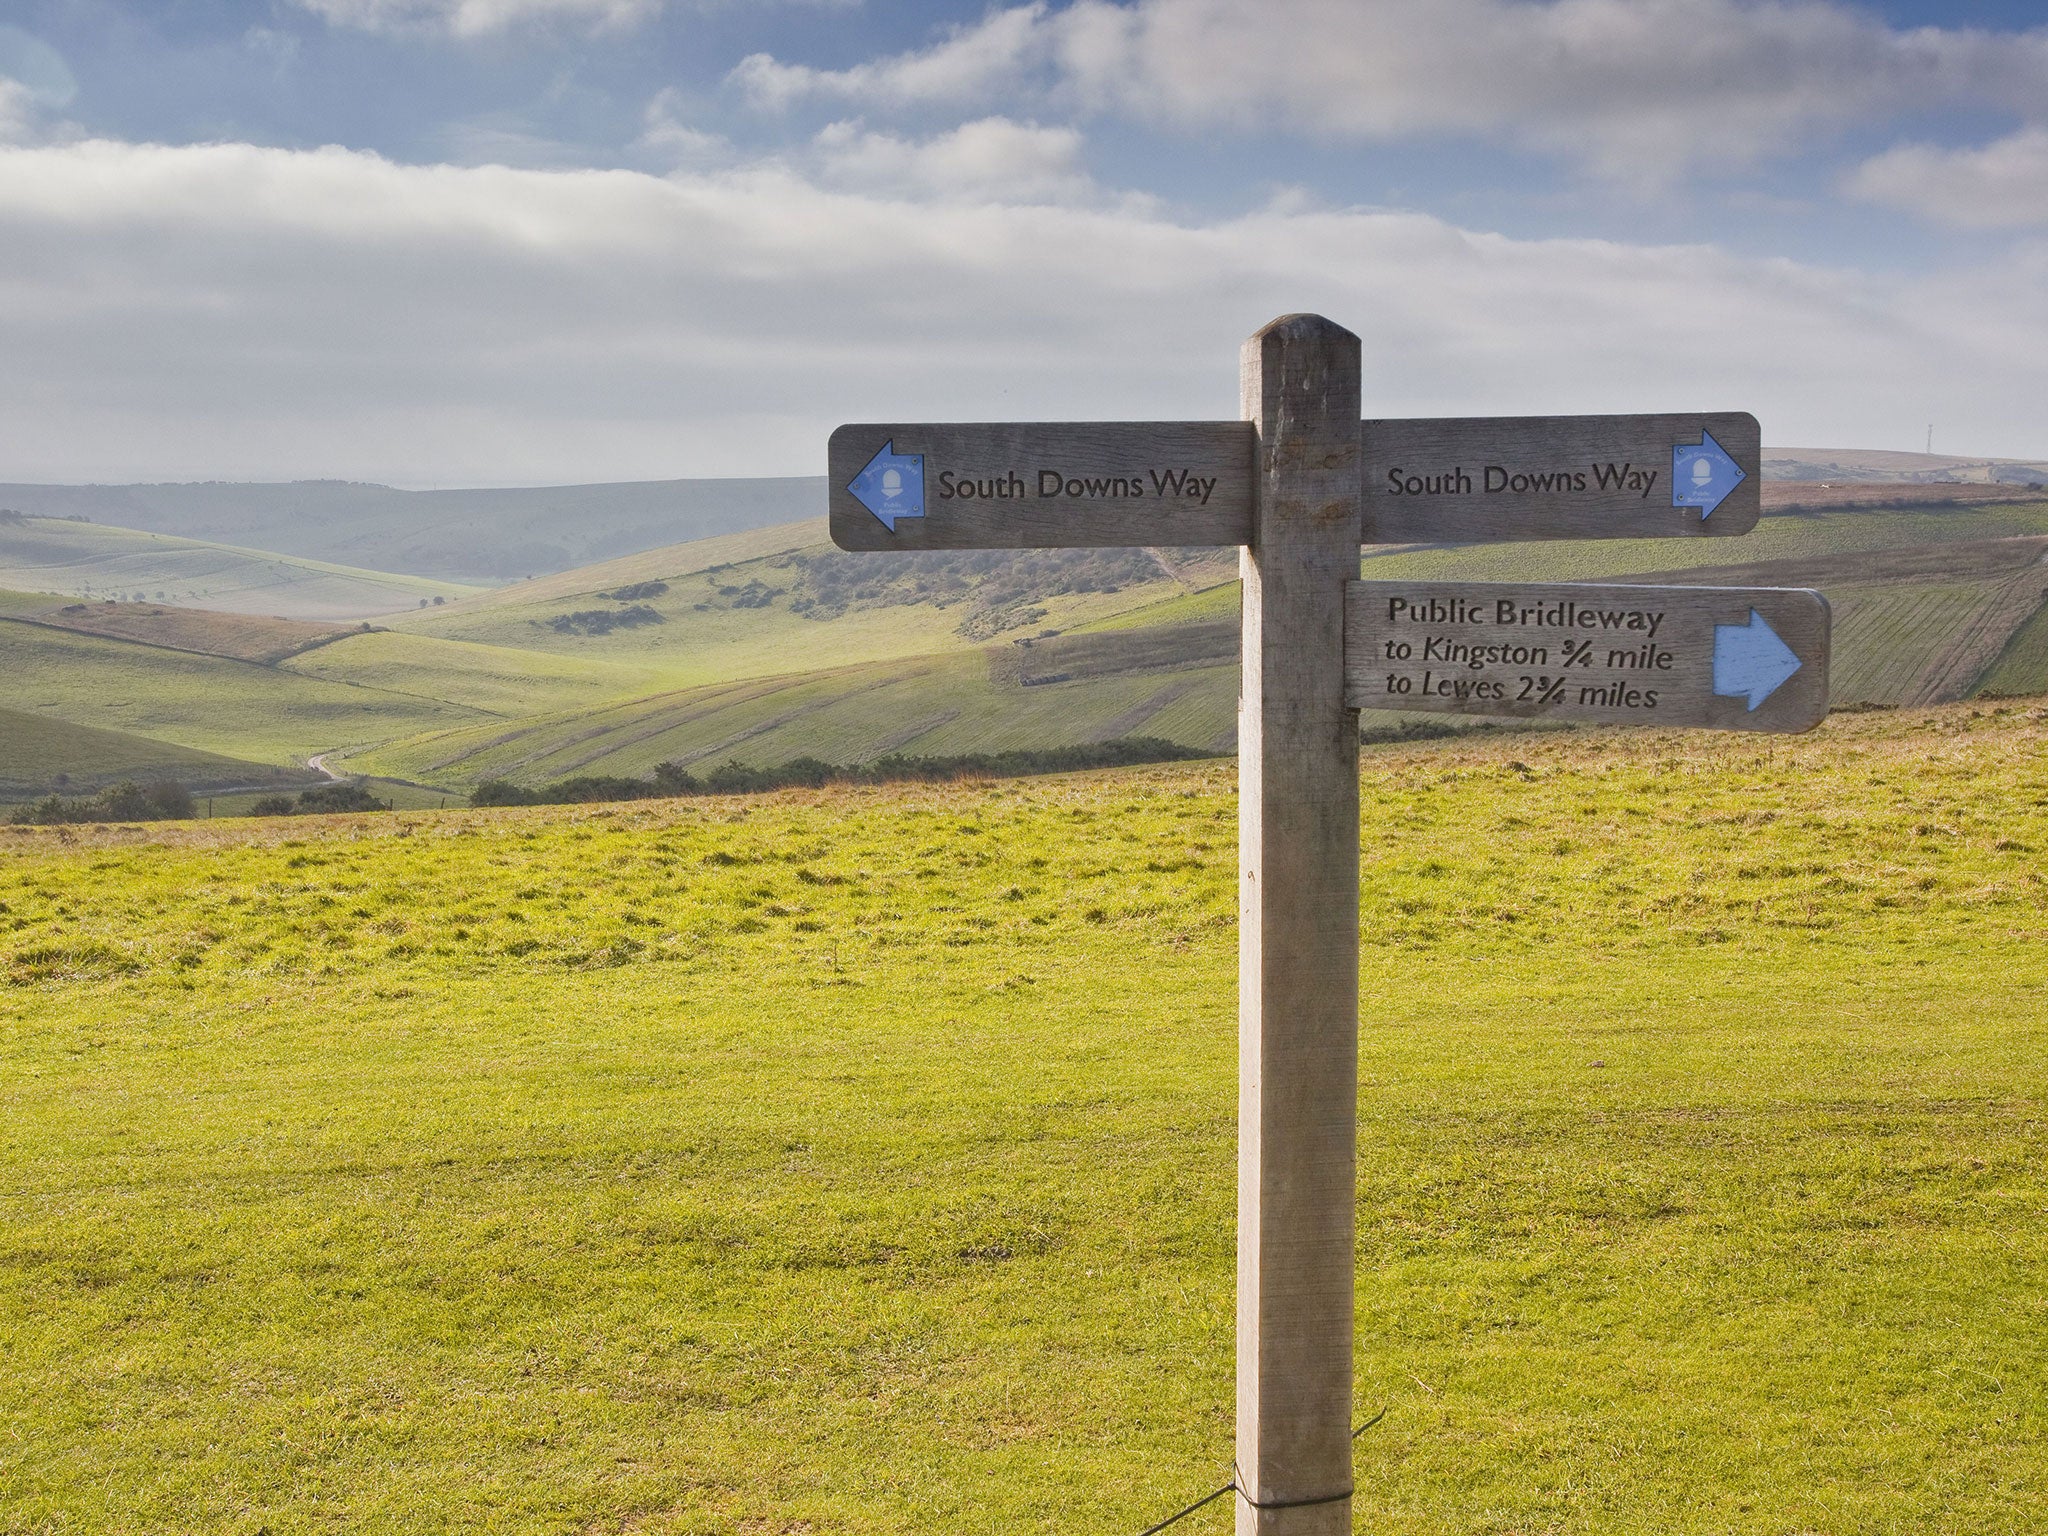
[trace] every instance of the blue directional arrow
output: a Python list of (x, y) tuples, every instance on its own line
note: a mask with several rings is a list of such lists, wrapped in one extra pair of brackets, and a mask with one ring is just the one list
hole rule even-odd
[(898, 518), (924, 517), (923, 455), (898, 455), (891, 440), (881, 448), (848, 485), (847, 489), (894, 534)]
[(1801, 660), (1753, 607), (1746, 624), (1716, 624), (1714, 634), (1713, 690), (1716, 695), (1748, 697), (1747, 709), (1752, 712), (1804, 665)]
[(1672, 506), (1700, 506), (1702, 521), (1708, 518), (1726, 496), (1747, 477), (1746, 473), (1709, 433), (1703, 429), (1701, 443), (1673, 445)]

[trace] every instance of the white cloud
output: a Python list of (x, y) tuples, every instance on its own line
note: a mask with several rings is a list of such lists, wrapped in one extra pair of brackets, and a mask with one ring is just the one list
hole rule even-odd
[(1054, 28), (1066, 25), (1065, 19), (1053, 16), (1042, 2), (992, 13), (977, 25), (954, 27), (944, 41), (932, 48), (841, 71), (819, 71), (806, 66), (781, 64), (768, 54), (749, 55), (730, 74), (757, 105), (779, 109), (807, 96), (818, 95), (862, 102), (877, 109), (933, 103), (960, 104), (995, 95), (1014, 95), (1027, 83), (1022, 72), (1042, 65), (1048, 57)]
[(1862, 164), (1849, 179), (1846, 187), (1853, 195), (1946, 223), (1975, 228), (2017, 227), (2048, 224), (2048, 129), (2035, 127), (1980, 147), (1950, 150), (1928, 145), (1901, 145)]
[(705, 167), (725, 163), (732, 158), (732, 146), (724, 136), (692, 126), (686, 119), (685, 96), (678, 90), (670, 86), (657, 93), (643, 111), (643, 130), (634, 147), (676, 166)]
[(778, 108), (809, 97), (855, 103), (872, 114), (903, 106), (1055, 100), (1083, 109), (1121, 112), (1186, 126), (1269, 126), (1371, 140), (1454, 134), (1534, 144), (1621, 177), (1650, 178), (1693, 163), (1737, 163), (1799, 146), (1804, 136), (1949, 101), (2026, 113), (2048, 98), (2048, 30), (2017, 34), (1888, 26), (1868, 12), (1828, 0), (1271, 0), (1254, 7), (1237, 0), (1077, 0), (1060, 11), (1039, 3), (998, 11), (920, 51), (826, 72), (756, 54), (732, 73), (756, 104)]
[(1008, 203), (1072, 202), (1091, 197), (1097, 190), (1080, 163), (1083, 135), (1068, 127), (1049, 128), (998, 117), (978, 120), (922, 141), (867, 130), (857, 121), (830, 124), (815, 137), (813, 148), (821, 176), (833, 183), (889, 194)]
[(292, 0), (333, 25), (380, 33), (440, 32), (467, 39), (529, 24), (565, 23), (599, 29), (627, 27), (639, 23), (660, 10), (665, 0)]
[(1934, 418), (1962, 451), (2048, 454), (2038, 403), (2048, 392), (2048, 252), (2024, 246), (2000, 264), (1911, 283), (1714, 250), (1477, 234), (1422, 215), (1274, 207), (1246, 217), (1187, 227), (1132, 208), (886, 199), (829, 188), (786, 167), (696, 174), (400, 165), (363, 152), (96, 142), (0, 150), (0, 480), (335, 476), (419, 483), (501, 483), (818, 472), (830, 427), (849, 419), (1217, 418), (1235, 415), (1237, 343), (1276, 313), (1317, 309), (1362, 333), (1372, 413), (1422, 415), (1720, 408), (1754, 409), (1772, 441), (1905, 446)]

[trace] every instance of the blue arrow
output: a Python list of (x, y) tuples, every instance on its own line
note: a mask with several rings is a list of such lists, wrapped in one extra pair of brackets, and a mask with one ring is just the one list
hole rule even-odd
[(1713, 437), (1703, 429), (1701, 443), (1673, 445), (1672, 506), (1701, 506), (1703, 522), (1747, 475)]
[(1713, 690), (1716, 695), (1748, 696), (1747, 710), (1753, 711), (1804, 665), (1801, 660), (1753, 607), (1746, 624), (1716, 624), (1714, 634)]
[(894, 534), (898, 518), (924, 516), (923, 455), (896, 455), (892, 439), (883, 446), (848, 485), (847, 489)]

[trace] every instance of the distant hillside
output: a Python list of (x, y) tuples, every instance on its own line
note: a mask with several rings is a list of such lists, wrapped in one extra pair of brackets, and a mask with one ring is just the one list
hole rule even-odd
[(1762, 468), (1765, 481), (1826, 481), (1911, 483), (2048, 484), (2048, 460), (1977, 458), (1881, 450), (1828, 449), (1765, 447), (1762, 451)]
[(452, 601), (477, 591), (474, 587), (102, 524), (0, 513), (0, 588), (93, 600), (166, 603), (224, 613), (271, 616), (306, 621), (355, 620)]
[(753, 479), (687, 480), (536, 488), (416, 491), (339, 481), (82, 486), (0, 484), (0, 508), (46, 517), (68, 517), (345, 565), (465, 582), (500, 582), (545, 574), (662, 546), (818, 516), (826, 504), (821, 476)]
[[(341, 628), (180, 611), (158, 602), (86, 603), (0, 592), (0, 664), (9, 709), (281, 765), (320, 755), (328, 765), (459, 791), (487, 776), (533, 783), (577, 773), (645, 773), (656, 763), (773, 765), (802, 754), (853, 762), (892, 752), (940, 754), (1072, 746), (1143, 733), (1211, 751), (1229, 748), (1235, 720), (1238, 589), (1234, 551), (1098, 550), (847, 555), (831, 549), (817, 519), (654, 550), (433, 603)], [(2048, 498), (2017, 493), (1989, 505), (1904, 487), (1893, 503), (1773, 510), (1741, 541), (1657, 539), (1365, 549), (1360, 566), (1373, 579), (1732, 581), (1820, 586), (1836, 606), (1835, 702), (1889, 704), (2048, 688)], [(155, 535), (28, 519), (35, 532), (217, 550)], [(1361, 722), (1374, 739), (1445, 723), (1378, 714)]]

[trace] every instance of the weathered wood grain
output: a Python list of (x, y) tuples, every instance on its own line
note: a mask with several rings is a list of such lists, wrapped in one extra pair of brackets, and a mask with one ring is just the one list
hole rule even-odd
[(1257, 426), (1259, 479), (1255, 536), (1244, 554), (1243, 675), (1240, 721), (1240, 1097), (1239, 1101), (1237, 1527), (1242, 1536), (1335, 1536), (1350, 1530), (1359, 851), (1358, 719), (1343, 697), (1344, 582), (1357, 571), (1360, 350), (1356, 336), (1315, 315), (1278, 320), (1246, 341), (1241, 372), (1245, 416)]
[[(829, 444), (830, 526), (835, 543), (848, 550), (1242, 545), (1251, 534), (1253, 431), (1244, 422), (849, 424), (835, 430)], [(850, 488), (875, 455), (889, 443), (899, 455), (922, 455), (924, 514), (897, 519), (893, 532)], [(946, 484), (1003, 493), (945, 495)]]
[[(1818, 724), (1828, 710), (1829, 609), (1821, 593), (1802, 589), (1553, 584), (1352, 582), (1347, 585), (1346, 699), (1353, 707), (1748, 731), (1799, 732)], [(1715, 692), (1717, 629), (1734, 627), (1736, 647), (1758, 642), (1754, 613), (1799, 660), (1799, 666), (1752, 709), (1749, 696)]]
[[(1362, 424), (1364, 469), (1363, 543), (1452, 543), (1648, 537), (1722, 537), (1748, 533), (1760, 517), (1760, 429), (1754, 416), (1737, 411), (1682, 414), (1364, 420)], [(1700, 443), (1709, 432), (1746, 475), (1726, 498), (1704, 519), (1699, 508), (1672, 504), (1673, 449)]]

